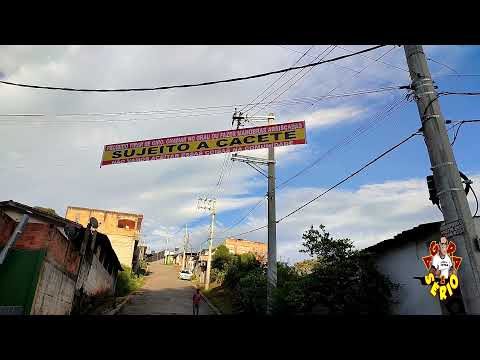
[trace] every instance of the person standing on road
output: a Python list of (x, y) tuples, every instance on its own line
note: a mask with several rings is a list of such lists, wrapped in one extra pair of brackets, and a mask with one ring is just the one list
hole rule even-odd
[(199, 313), (199, 306), (201, 299), (200, 291), (201, 290), (197, 289), (193, 296), (193, 315), (198, 315)]

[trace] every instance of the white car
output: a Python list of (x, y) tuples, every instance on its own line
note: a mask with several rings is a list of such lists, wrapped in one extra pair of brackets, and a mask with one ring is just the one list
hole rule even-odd
[(193, 273), (191, 271), (187, 270), (183, 270), (179, 272), (179, 279), (184, 280), (191, 280), (193, 275)]

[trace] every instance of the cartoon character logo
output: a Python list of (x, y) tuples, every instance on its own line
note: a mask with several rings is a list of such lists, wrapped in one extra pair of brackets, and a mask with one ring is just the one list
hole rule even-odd
[(447, 296), (452, 296), (454, 291), (458, 286), (458, 282), (457, 271), (461, 265), (462, 259), (461, 257), (454, 256), (457, 247), (453, 241), (448, 241), (446, 237), (441, 237), (440, 241), (438, 244), (434, 241), (431, 242), (429, 248), (430, 255), (422, 257), (422, 260), (428, 272), (428, 273), (425, 277), (425, 283), (428, 285), (432, 284), (430, 291), (431, 295), (435, 297), (439, 294), (440, 300), (446, 300)]

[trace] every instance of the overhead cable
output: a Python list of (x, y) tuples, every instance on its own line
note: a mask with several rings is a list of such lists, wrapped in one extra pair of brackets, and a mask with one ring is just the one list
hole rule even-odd
[[(259, 94), (250, 102), (253, 103), (270, 88), (276, 83), (284, 77), (287, 73), (288, 72), (285, 72), (273, 82), (269, 85)], [(313, 49), (314, 45), (312, 45), (308, 50), (304, 52), (300, 58), (296, 60), (296, 62), (291, 66), (295, 66), (298, 63)], [(240, 112), (241, 112), (250, 111), (245, 109), (249, 108), (248, 107), (248, 105), (247, 105), (241, 109)]]
[(286, 186), (290, 182), (307, 171), (315, 166), (322, 160), (335, 151), (339, 150), (344, 147), (350, 144), (353, 140), (357, 139), (372, 127), (401, 105), (406, 100), (399, 98), (372, 117), (370, 122), (357, 128), (348, 136), (336, 144), (324, 153), (314, 161), (310, 164), (303, 168), (292, 176), (281, 183), (277, 185), (276, 189), (280, 189)]
[(75, 88), (47, 86), (19, 83), (0, 80), (0, 83), (7, 85), (29, 88), (51, 90), (78, 92), (135, 92), (150, 91), (165, 90), (177, 88), (185, 88), (207, 86), (223, 83), (227, 83), (259, 78), (293, 70), (317, 66), (324, 63), (332, 62), (369, 52), (385, 46), (387, 45), (378, 45), (353, 53), (326, 60), (308, 64), (267, 72), (246, 76), (213, 81), (189, 84), (162, 86), (139, 88), (100, 89)]
[[(421, 134), (419, 131), (418, 131), (405, 138), (401, 141), (370, 161), (359, 169), (346, 177), (320, 194), (315, 197), (276, 221), (277, 224), (281, 222), (292, 215), (303, 209), (307, 206), (325, 195), (329, 192), (342, 184), (358, 174), (374, 163), (414, 137)], [(269, 225), (263, 225), (263, 226), (255, 228), (243, 233), (234, 236), (239, 236), (260, 230), (265, 228)]]
[[(256, 111), (253, 115), (254, 116), (269, 106), (272, 102), (276, 100), (281, 96), (293, 86), (306, 76), (313, 68), (309, 68), (300, 78), (297, 79), (288, 87), (267, 104), (265, 105), (260, 109)], [(320, 54), (315, 58), (318, 59), (321, 55), (321, 61), (325, 59), (329, 54), (335, 50), (336, 46), (333, 46), (328, 52), (327, 54), (323, 55), (328, 49), (328, 48), (324, 50), (321, 54)], [(278, 90), (282, 87), (292, 79), (305, 70), (303, 69), (289, 79), (285, 84), (278, 88), (276, 89)]]
[[(143, 115), (163, 114), (170, 115), (177, 117), (188, 116), (199, 116), (225, 114), (230, 114), (232, 111), (212, 112), (195, 112), (213, 109), (230, 108), (237, 106), (242, 106), (242, 104), (233, 104), (231, 105), (223, 105), (204, 107), (193, 108), (173, 109), (134, 111), (95, 113), (20, 113), (0, 114), (0, 117), (21, 117), (32, 118), (59, 117), (64, 117), (87, 116), (91, 117), (104, 116)], [(325, 95), (317, 97), (301, 97), (281, 100), (272, 102), (274, 104), (279, 104), (283, 106), (302, 104), (309, 104), (314, 100), (331, 99), (358, 96), (403, 89), (406, 86), (396, 85), (394, 86), (382, 87), (373, 89), (355, 90), (338, 94), (329, 95)], [(266, 104), (269, 102), (259, 102), (244, 105), (261, 105)]]

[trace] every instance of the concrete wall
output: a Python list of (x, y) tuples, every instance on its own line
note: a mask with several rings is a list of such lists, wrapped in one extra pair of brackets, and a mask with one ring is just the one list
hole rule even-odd
[[(428, 246), (431, 241), (438, 241), (440, 237), (439, 231), (421, 239), (405, 239), (405, 243), (400, 246), (394, 247), (390, 249), (381, 251), (375, 257), (378, 268), (383, 274), (388, 275), (391, 280), (397, 283), (400, 283), (401, 287), (396, 299), (400, 303), (393, 307), (394, 314), (409, 315), (437, 315), (442, 314), (440, 300), (430, 295), (429, 291), (430, 287), (421, 284), (419, 280), (412, 278), (416, 276), (425, 276), (427, 272), (421, 258), (429, 254)], [(477, 230), (477, 234), (480, 234), (480, 218), (476, 217), (474, 221)]]
[(127, 266), (132, 267), (132, 263), (134, 250), (135, 246), (135, 240), (133, 237), (120, 235), (115, 235), (107, 234), (111, 242), (113, 248), (121, 264)]
[(46, 259), (43, 264), (38, 284), (34, 302), (31, 312), (32, 315), (68, 315), (71, 311), (73, 303), (75, 286), (75, 277), (64, 270), (60, 267), (49, 260)]
[(103, 293), (113, 294), (114, 289), (115, 279), (112, 275), (107, 272), (103, 265), (99, 260), (97, 256), (93, 256), (91, 265), (85, 282), (84, 287), (85, 292), (89, 295), (95, 295)]
[[(386, 275), (394, 282), (400, 284), (399, 292), (395, 295), (395, 301), (399, 302), (392, 309), (393, 314), (404, 315), (442, 315), (439, 299), (430, 295), (429, 291), (429, 287), (422, 285), (419, 280), (413, 278), (417, 276), (425, 276), (427, 271), (420, 257), (428, 255), (428, 248), (426, 245), (426, 239), (416, 241), (410, 241), (399, 247), (387, 250), (375, 256), (377, 266), (380, 272)], [(438, 237), (431, 236), (428, 242), (438, 239)]]
[(80, 263), (80, 255), (78, 250), (74, 248), (70, 241), (55, 227), (48, 229), (48, 240), (46, 257), (43, 264), (36, 290), (34, 303), (32, 307), (31, 314), (52, 315), (69, 315), (73, 305), (76, 279)]

